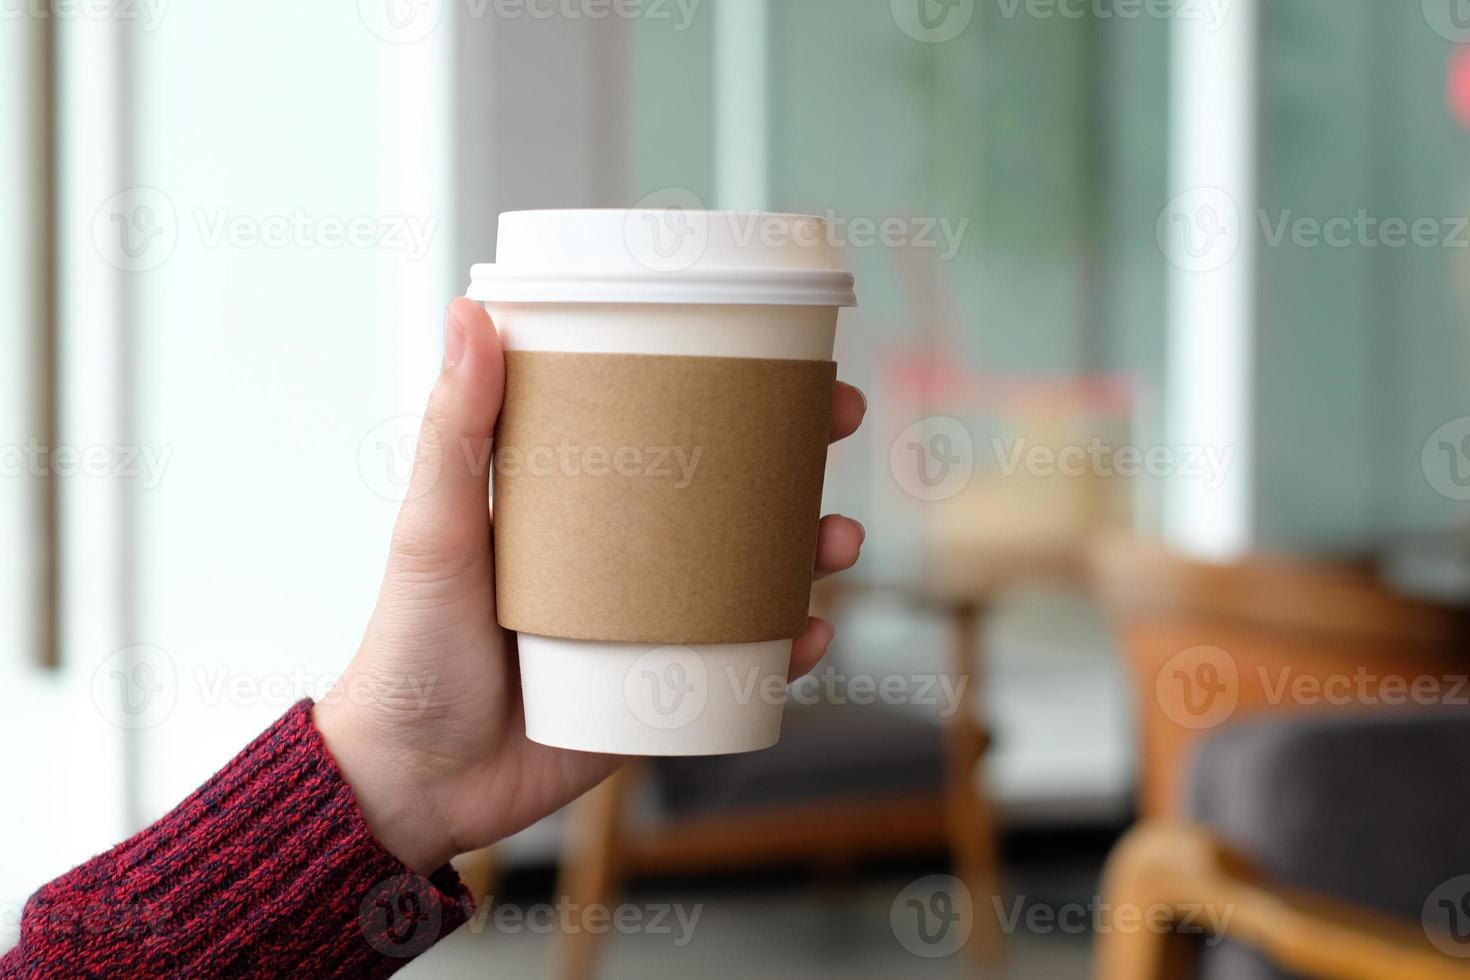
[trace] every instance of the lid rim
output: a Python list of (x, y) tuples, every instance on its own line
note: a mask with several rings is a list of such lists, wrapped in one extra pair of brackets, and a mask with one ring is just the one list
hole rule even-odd
[(473, 265), (467, 297), (480, 302), (673, 304), (834, 306), (847, 307), (857, 306), (853, 274), (840, 270), (721, 268), (667, 272), (600, 269), (550, 269), (520, 268), (489, 263)]

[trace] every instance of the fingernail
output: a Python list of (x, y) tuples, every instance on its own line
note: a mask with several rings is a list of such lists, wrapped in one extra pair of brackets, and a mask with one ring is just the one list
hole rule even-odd
[(463, 327), (455, 313), (451, 310), (446, 317), (444, 340), (444, 363), (446, 367), (452, 367), (458, 365), (463, 359), (465, 351), (465, 339)]
[(865, 527), (861, 522), (851, 518), (847, 518), (850, 520), (858, 527), (860, 534), (860, 544), (866, 540), (866, 531)]
[(853, 386), (861, 401), (862, 405), (863, 414), (866, 415), (868, 408), (868, 398), (862, 389), (855, 386)]

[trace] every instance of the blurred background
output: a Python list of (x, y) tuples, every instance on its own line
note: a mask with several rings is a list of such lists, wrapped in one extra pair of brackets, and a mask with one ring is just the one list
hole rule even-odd
[[(22, 903), (37, 886), (163, 814), (297, 699), (324, 694), (353, 653), (372, 606), (423, 400), (439, 365), (442, 308), (493, 255), (497, 213), (518, 208), (681, 204), (820, 213), (860, 292), (839, 331), (840, 374), (868, 394), (868, 424), (830, 456), (825, 503), (868, 527), (862, 567), (814, 597), (840, 628), (826, 668), (793, 688), (781, 746), (749, 757), (638, 764), (583, 802), (464, 864), (493, 909), (408, 968), (412, 976), (722, 977), (1449, 976), (1470, 959), (1470, 720), (1465, 719), (1470, 443), (1470, 3), (1447, 0), (347, 0), (326, 4), (30, 0), (5, 7), (0, 27), (0, 595), (0, 949), (15, 942)], [(589, 926), (591, 907), (614, 911), (614, 928)]]

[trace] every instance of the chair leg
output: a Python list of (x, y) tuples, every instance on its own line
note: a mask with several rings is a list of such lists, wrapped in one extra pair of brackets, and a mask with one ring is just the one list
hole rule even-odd
[[(1199, 849), (1188, 835), (1181, 835), (1166, 825), (1146, 824), (1137, 825), (1121, 839), (1107, 859), (1102, 884), (1102, 901), (1110, 908), (1152, 909), (1171, 902), (1173, 876), (1194, 874), (1202, 863)], [(1110, 929), (1095, 937), (1095, 980), (1187, 980), (1196, 974), (1199, 939), (1175, 932), (1151, 929)]]
[[(626, 766), (573, 805), (569, 814), (567, 847), (563, 856), (557, 892), (568, 904), (569, 914), (561, 920), (567, 925), (558, 942), (558, 976), (564, 980), (591, 980), (595, 977), (604, 928), (589, 929), (588, 914), (591, 909), (608, 909), (620, 893), (623, 870), (622, 849), (623, 836), (622, 817), (623, 802), (630, 775)], [(605, 927), (607, 916), (604, 912), (599, 918)]]
[(970, 892), (970, 899), (975, 905), (975, 925), (966, 944), (967, 951), (981, 961), (992, 962), (1004, 955), (1005, 941), (995, 906), (995, 896), (1000, 895), (1000, 862), (995, 854), (995, 827), (988, 801), (979, 792), (953, 789), (948, 806), (950, 852), (956, 866), (956, 875)]
[(966, 683), (955, 714), (944, 725), (945, 802), (950, 850), (958, 878), (964, 883), (974, 904), (974, 924), (965, 950), (976, 960), (990, 962), (1003, 957), (1005, 944), (995, 902), (999, 894), (999, 865), (993, 809), (979, 781), (983, 759), (990, 741), (978, 722), (979, 696), (976, 689), (980, 668), (980, 641), (981, 609), (967, 604), (954, 611), (954, 675)]
[(453, 864), (461, 879), (470, 891), (477, 905), (483, 908), (488, 901), (493, 899), (496, 886), (499, 880), (499, 862), (493, 846), (455, 857)]

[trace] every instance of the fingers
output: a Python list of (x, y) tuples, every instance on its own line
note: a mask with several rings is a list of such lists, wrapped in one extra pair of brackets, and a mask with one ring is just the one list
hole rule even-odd
[[(851, 568), (857, 561), (865, 535), (863, 525), (849, 518), (833, 515), (822, 518), (820, 525), (814, 577), (820, 578)], [(850, 436), (860, 427), (867, 410), (867, 400), (859, 388), (838, 380), (834, 388), (830, 441), (835, 442)]]
[[(815, 577), (820, 578), (851, 568), (858, 560), (865, 533), (863, 526), (858, 522), (841, 515), (828, 515), (820, 521), (815, 573)], [(805, 634), (794, 641), (789, 678), (793, 680), (811, 671), (825, 654), (836, 632), (831, 623), (819, 617), (809, 617)]]
[(867, 409), (867, 401), (861, 390), (842, 381), (837, 381), (834, 388), (832, 422), (829, 442), (836, 442), (853, 434), (860, 426)]
[(489, 533), (488, 483), (491, 461), (491, 439), (504, 393), (504, 361), (500, 342), (489, 316), (480, 305), (463, 298), (454, 300), (447, 311), (444, 338), (445, 355), (441, 373), (430, 396), (416, 450), (413, 475), (395, 534), (395, 550), (403, 549), (452, 562), (481, 549)]
[(794, 680), (812, 671), (825, 654), (833, 638), (835, 630), (830, 622), (818, 617), (808, 617), (806, 632), (794, 641), (793, 645), (788, 680)]
[(814, 576), (819, 579), (851, 568), (857, 563), (865, 536), (865, 530), (859, 522), (841, 515), (829, 515), (822, 518), (819, 527)]
[[(858, 560), (866, 531), (859, 522), (840, 515), (828, 515), (820, 521), (814, 576), (820, 578), (851, 568)], [(824, 656), (836, 632), (830, 622), (818, 617), (808, 617), (807, 631), (793, 642), (789, 679), (794, 680), (811, 671)], [(839, 380), (834, 387), (832, 419), (830, 441), (835, 442), (852, 435), (860, 426), (866, 413), (867, 401), (861, 390)]]

